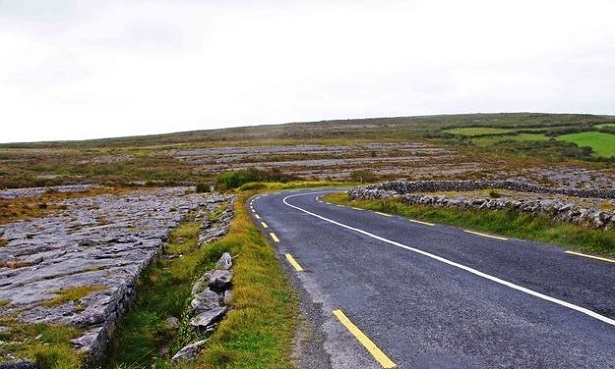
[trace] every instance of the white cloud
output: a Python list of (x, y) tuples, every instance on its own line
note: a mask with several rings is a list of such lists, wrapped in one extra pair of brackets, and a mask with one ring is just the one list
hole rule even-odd
[(466, 112), (537, 111), (613, 114), (615, 76), (611, 73), (615, 52), (609, 43), (615, 36), (610, 17), (615, 13), (615, 2), (597, 0), (577, 1), (527, 1), (504, 2), (484, 1), (280, 1), (52, 0), (0, 0), (0, 98), (3, 104), (0, 116), (4, 126), (0, 142), (49, 139), (73, 139), (213, 128), (225, 126), (328, 119)]

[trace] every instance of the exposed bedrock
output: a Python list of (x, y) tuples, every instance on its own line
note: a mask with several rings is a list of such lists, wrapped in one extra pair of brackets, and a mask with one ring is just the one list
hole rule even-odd
[[(98, 361), (104, 353), (117, 322), (133, 301), (136, 282), (141, 272), (161, 251), (171, 229), (177, 226), (188, 213), (196, 212), (197, 217), (206, 218), (221, 206), (232, 209), (232, 197), (215, 194), (196, 194), (187, 187), (137, 191), (120, 195), (103, 195), (65, 200), (66, 209), (45, 218), (39, 218), (2, 225), (3, 238), (9, 243), (0, 249), (0, 300), (10, 301), (0, 309), (0, 316), (13, 315), (22, 323), (59, 323), (83, 328), (83, 335), (72, 342), (75, 347), (88, 353), (92, 362)], [(62, 301), (63, 292), (79, 290), (84, 291), (79, 297)]]

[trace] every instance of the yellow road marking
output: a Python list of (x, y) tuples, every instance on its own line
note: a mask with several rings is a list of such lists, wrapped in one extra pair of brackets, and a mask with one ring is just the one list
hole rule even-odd
[(278, 243), (280, 242), (279, 238), (274, 234), (276, 233), (271, 232), (270, 235), (274, 242)]
[(508, 238), (497, 236), (486, 234), (483, 233), (466, 230), (464, 230), (464, 232), (476, 235), (494, 239), (506, 241)]
[(381, 213), (383, 212), (374, 211), (374, 213), (387, 217), (392, 217), (392, 215), (391, 214)]
[(435, 226), (435, 224), (421, 221), (415, 220), (413, 219), (409, 219), (409, 221), (414, 223), (430, 226)]
[(287, 253), (285, 255), (288, 261), (295, 269), (298, 272), (304, 271), (304, 270), (292, 256), (291, 254)]
[(257, 214), (255, 214), (255, 217), (256, 219), (260, 219), (260, 216)]
[(389, 359), (359, 328), (354, 325), (344, 313), (340, 310), (334, 310), (333, 313), (338, 319), (355, 337), (370, 353), (380, 364), (383, 368), (387, 369), (396, 367), (396, 364)]
[(267, 224), (265, 222), (261, 222), (262, 227), (266, 229), (267, 228), (268, 228)]
[(565, 251), (565, 253), (579, 256), (589, 258), (607, 262), (614, 263), (615, 263), (615, 260), (611, 259), (594, 256), (580, 253), (575, 252), (571, 251)]

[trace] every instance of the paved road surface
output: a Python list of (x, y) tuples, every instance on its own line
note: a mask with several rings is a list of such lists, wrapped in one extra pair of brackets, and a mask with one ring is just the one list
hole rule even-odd
[(255, 221), (275, 246), (302, 293), (305, 305), (317, 311), (310, 318), (324, 339), (324, 349), (332, 368), (507, 368), (615, 368), (615, 263), (569, 254), (556, 247), (513, 239), (499, 239), (468, 233), (453, 227), (415, 223), (407, 219), (325, 203), (319, 200), (326, 191), (303, 190), (256, 197), (248, 204)]

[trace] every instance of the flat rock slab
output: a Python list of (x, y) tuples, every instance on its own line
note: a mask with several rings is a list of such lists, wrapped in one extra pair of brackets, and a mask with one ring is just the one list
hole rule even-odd
[[(8, 246), (0, 248), (0, 298), (11, 302), (0, 309), (0, 316), (14, 314), (19, 321), (26, 323), (60, 323), (84, 328), (84, 335), (72, 341), (74, 345), (92, 354), (103, 353), (116, 322), (123, 314), (134, 297), (136, 280), (141, 272), (161, 251), (164, 240), (168, 239), (169, 232), (190, 212), (196, 212), (202, 217), (212, 213), (223, 202), (229, 203), (231, 197), (214, 194), (195, 194), (187, 187), (142, 190), (120, 195), (104, 195), (69, 199), (63, 202), (67, 209), (44, 218), (38, 218), (1, 225)], [(43, 305), (58, 295), (58, 291), (86, 286), (95, 287), (81, 299), (50, 306)]]
[(197, 315), (190, 320), (190, 325), (195, 327), (206, 328), (210, 327), (212, 324), (223, 318), (227, 311), (228, 307), (217, 307), (210, 310), (205, 311)]

